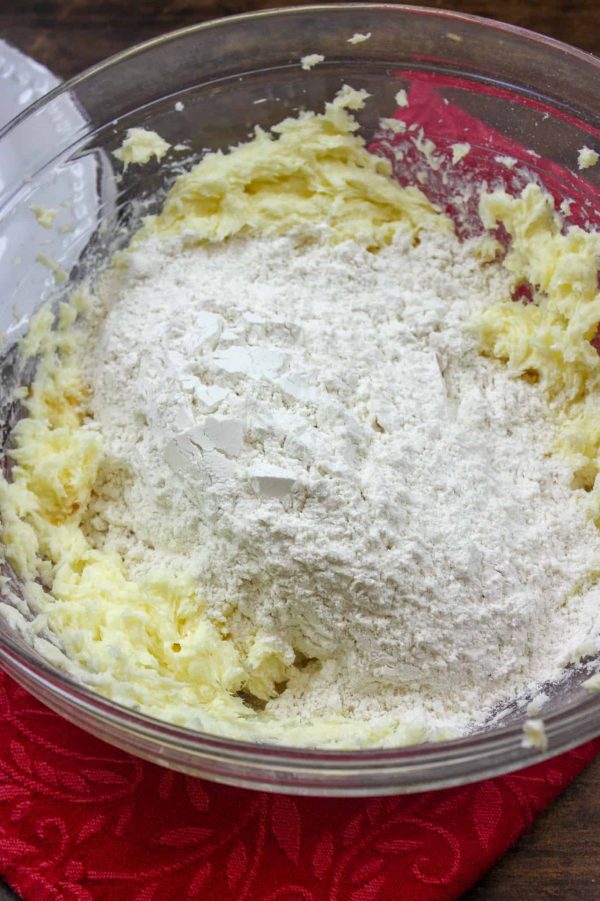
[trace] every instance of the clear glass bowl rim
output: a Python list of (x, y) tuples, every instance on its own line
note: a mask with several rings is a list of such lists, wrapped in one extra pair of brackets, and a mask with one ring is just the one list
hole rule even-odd
[[(521, 725), (499, 726), (492, 730), (449, 741), (396, 748), (337, 751), (262, 744), (224, 738), (173, 725), (109, 701), (25, 651), (6, 633), (0, 633), (0, 664), (10, 676), (46, 704), (91, 733), (140, 756), (198, 776), (240, 786), (295, 793), (350, 796), (399, 793), (459, 785), (519, 769), (573, 748), (600, 734), (600, 692), (543, 718), (549, 745), (546, 753), (523, 747)], [(0, 129), (0, 140), (8, 136), (13, 129), (53, 101), (99, 73), (135, 55), (201, 31), (224, 28), (235, 22), (311, 13), (315, 15), (347, 11), (392, 12), (397, 15), (431, 17), (451, 24), (461, 22), (535, 42), (595, 69), (600, 75), (600, 61), (590, 54), (552, 38), (513, 25), (456, 11), (407, 5), (368, 3), (342, 3), (276, 8), (220, 18), (173, 31), (138, 44), (95, 65), (49, 92)], [(212, 769), (206, 761), (218, 761), (225, 766)]]

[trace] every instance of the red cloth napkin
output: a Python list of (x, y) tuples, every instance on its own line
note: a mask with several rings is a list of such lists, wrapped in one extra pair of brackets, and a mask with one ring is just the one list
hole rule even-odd
[[(600, 739), (553, 760), (510, 775), (461, 788), (401, 797), (345, 800), (298, 798), (228, 788), (175, 774), (116, 750), (57, 717), (0, 673), (0, 871), (27, 901), (169, 901), (173, 899), (272, 901), (377, 901), (439, 901), (458, 897), (482, 875), (534, 818), (600, 751)], [(449, 191), (443, 175), (457, 174), (451, 162), (452, 142), (469, 142), (474, 148), (458, 165), (469, 181), (503, 182), (514, 192), (526, 182), (521, 169), (510, 170), (493, 156), (507, 153), (543, 176), (543, 181), (559, 200), (567, 194), (575, 200), (571, 221), (586, 224), (599, 210), (598, 198), (591, 186), (552, 162), (538, 158), (439, 96), (436, 88), (473, 90), (473, 84), (452, 76), (403, 72), (398, 75), (410, 82), (409, 107), (398, 111), (399, 117), (424, 127), (425, 135), (434, 139), (442, 163), (423, 187), (432, 199), (444, 203)], [(411, 177), (411, 166), (423, 170), (412, 141), (400, 136), (406, 153), (397, 175)], [(480, 91), (498, 99), (507, 93), (500, 88), (480, 86)], [(548, 110), (536, 100), (522, 101), (544, 114)]]
[[(382, 142), (377, 134), (370, 147), (371, 151), (390, 157), (395, 177), (402, 185), (418, 185), (430, 200), (450, 215), (460, 236), (468, 237), (481, 231), (478, 208), (481, 189), (486, 185), (489, 190), (502, 188), (515, 196), (532, 181), (542, 184), (545, 190), (554, 197), (557, 209), (563, 200), (570, 200), (569, 225), (600, 229), (600, 188), (576, 170), (578, 149), (586, 142), (597, 148), (600, 138), (600, 131), (568, 114), (533, 98), (520, 96), (504, 88), (489, 84), (477, 84), (458, 76), (408, 70), (395, 73), (408, 87), (408, 105), (397, 110), (394, 117), (407, 123), (407, 132)], [(522, 134), (546, 153), (553, 149), (559, 157), (569, 159), (569, 169), (511, 137)], [(435, 166), (431, 166), (419, 146), (420, 138), (430, 139), (434, 145)], [(470, 151), (456, 165), (452, 160), (452, 147), (457, 144), (469, 144)], [(493, 127), (485, 118), (504, 125), (506, 134)], [(402, 153), (388, 153), (389, 144)], [(553, 132), (553, 128), (560, 128), (560, 141)], [(473, 116), (463, 106), (471, 109)]]
[(460, 897), (515, 840), (535, 816), (600, 752), (600, 739), (550, 761), (510, 775), (459, 788), (407, 796), (364, 799), (316, 799), (257, 793), (201, 781), (143, 762), (92, 737), (46, 709), (8, 677), (0, 673), (0, 872), (26, 901), (162, 901), (194, 899), (205, 901), (377, 901), (438, 901)]

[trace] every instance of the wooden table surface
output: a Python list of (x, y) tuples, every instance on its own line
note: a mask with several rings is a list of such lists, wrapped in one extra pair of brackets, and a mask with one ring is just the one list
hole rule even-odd
[[(97, 0), (0, 0), (0, 35), (65, 78), (118, 51), (163, 32), (218, 16), (264, 8), (297, 5), (284, 0)], [(468, 901), (509, 901), (516, 898), (526, 901), (557, 898), (566, 901), (591, 901), (600, 898), (600, 761), (597, 760), (534, 825), (468, 896)], [(496, 18), (544, 33), (600, 55), (600, 0), (485, 0), (439, 1), (420, 5), (454, 9), (473, 14)], [(15, 896), (0, 886), (0, 900)]]

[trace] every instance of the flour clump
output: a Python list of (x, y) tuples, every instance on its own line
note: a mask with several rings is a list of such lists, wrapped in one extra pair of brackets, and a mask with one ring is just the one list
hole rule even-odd
[(245, 689), (264, 704), (269, 718), (338, 716), (370, 720), (386, 732), (392, 723), (410, 724), (424, 737), (460, 731), (507, 695), (553, 675), (557, 660), (596, 627), (594, 591), (576, 599), (600, 544), (595, 528), (584, 521), (563, 463), (548, 455), (553, 429), (537, 390), (479, 354), (469, 323), (477, 311), (506, 288), (500, 268), (483, 269), (471, 250), (451, 236), (423, 235), (417, 248), (400, 235), (393, 245), (373, 255), (357, 244), (277, 238), (235, 239), (221, 245), (185, 246), (185, 242), (149, 240), (132, 252), (127, 269), (109, 275), (100, 294), (104, 309), (88, 362), (93, 414), (103, 436), (111, 492), (93, 498), (87, 525), (96, 546), (121, 554), (132, 577), (153, 570), (187, 574), (196, 586), (197, 602), (235, 645), (246, 667)]

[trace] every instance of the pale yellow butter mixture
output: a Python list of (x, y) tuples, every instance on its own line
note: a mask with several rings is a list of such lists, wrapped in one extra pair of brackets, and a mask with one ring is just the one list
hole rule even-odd
[[(60, 307), (58, 328), (53, 329), (53, 313), (46, 307), (36, 315), (21, 348), (24, 356), (39, 356), (39, 368), (26, 400), (27, 415), (14, 429), (12, 481), (0, 480), (2, 539), (7, 559), (25, 585), (26, 597), (37, 618), (27, 628), (43, 653), (114, 700), (166, 720), (230, 736), (292, 743), (341, 746), (412, 743), (425, 737), (416, 725), (389, 732), (385, 724), (366, 724), (357, 739), (355, 723), (335, 716), (308, 724), (291, 721), (264, 725), (264, 718), (244, 701), (243, 691), (265, 699), (287, 676), (287, 666), (271, 648), (254, 647), (252, 659), (243, 659), (226, 632), (198, 608), (195, 585), (182, 578), (130, 579), (120, 556), (93, 547), (82, 526), (103, 458), (101, 435), (89, 418), (89, 388), (83, 376), (82, 337), (89, 299), (82, 288)], [(220, 242), (237, 235), (271, 236), (292, 232), (314, 236), (326, 223), (331, 241), (355, 240), (374, 252), (391, 242), (399, 231), (417, 238), (422, 230), (451, 233), (452, 225), (417, 188), (402, 188), (392, 180), (389, 162), (367, 153), (351, 111), (363, 105), (367, 95), (345, 88), (322, 114), (305, 113), (281, 123), (269, 133), (258, 130), (253, 140), (226, 153), (211, 154), (175, 181), (158, 216), (147, 219), (133, 244), (158, 235), (167, 238), (183, 234), (196, 241)], [(482, 197), (481, 214), (486, 228), (502, 223), (512, 239), (504, 263), (516, 286), (524, 280), (534, 288), (534, 304), (515, 303), (509, 297), (486, 308), (477, 324), (483, 352), (504, 361), (515, 373), (537, 377), (557, 415), (556, 451), (567, 456), (574, 472), (574, 486), (587, 487), (590, 515), (600, 522), (600, 482), (595, 479), (600, 463), (600, 358), (592, 344), (600, 319), (600, 297), (597, 284), (599, 237), (575, 227), (565, 229), (549, 198), (533, 184), (517, 199), (498, 192)], [(164, 152), (167, 146), (144, 137), (145, 152), (137, 154), (131, 134), (121, 158), (132, 163)], [(48, 631), (57, 636), (64, 655), (42, 638)]]

